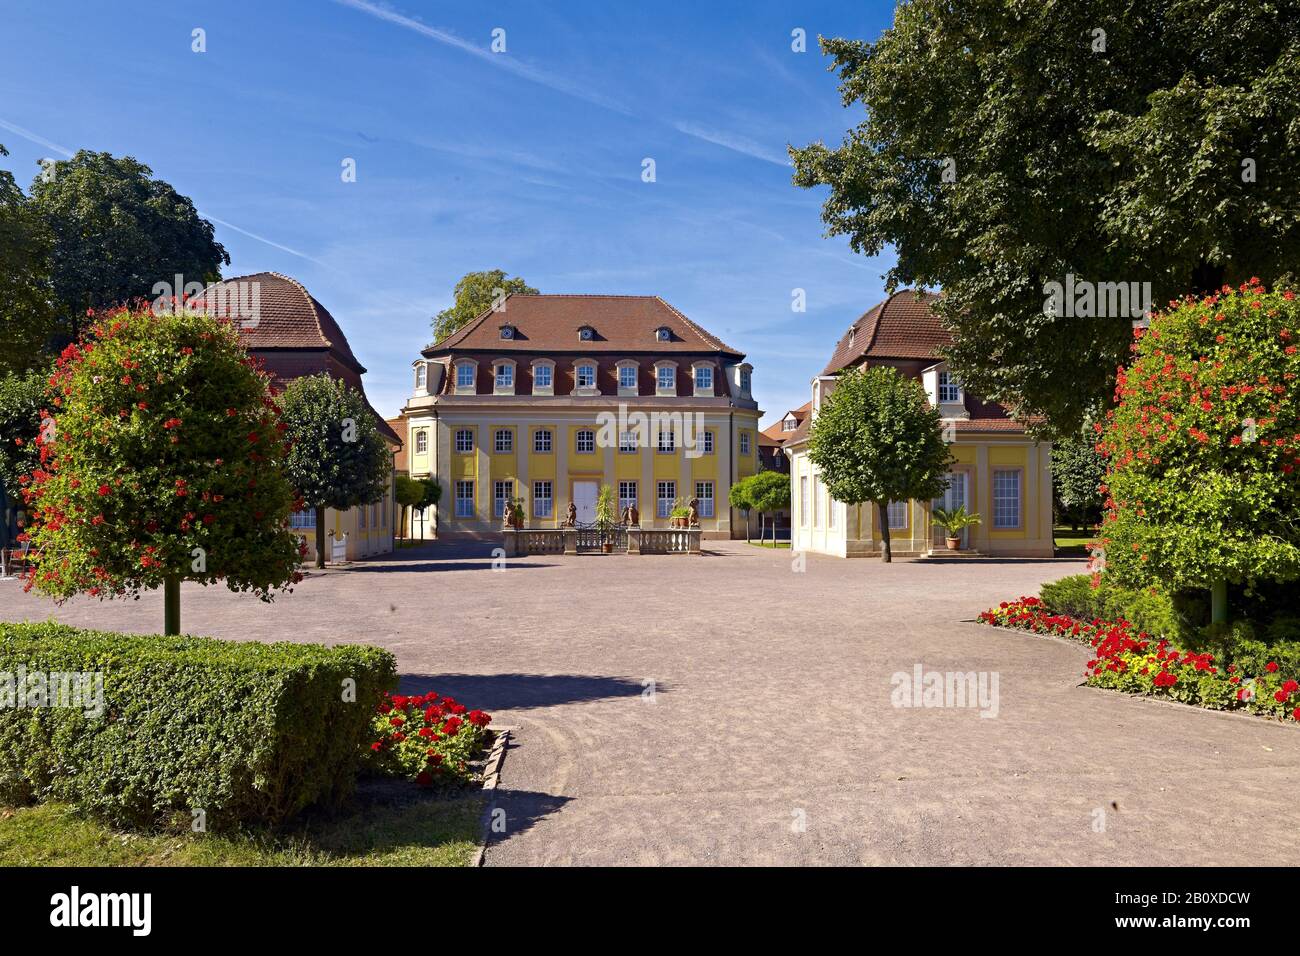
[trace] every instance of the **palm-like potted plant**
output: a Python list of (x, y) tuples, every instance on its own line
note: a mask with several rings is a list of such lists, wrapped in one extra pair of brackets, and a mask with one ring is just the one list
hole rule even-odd
[(598, 494), (595, 511), (595, 525), (601, 536), (601, 542), (602, 552), (611, 553), (613, 545), (612, 533), (617, 523), (613, 490), (610, 485), (602, 485)]
[(946, 544), (948, 549), (955, 551), (961, 549), (961, 533), (964, 529), (981, 523), (981, 516), (977, 513), (968, 512), (963, 504), (954, 509), (935, 508), (932, 515), (934, 523), (946, 530)]
[(673, 501), (673, 506), (670, 512), (670, 527), (675, 528), (688, 528), (690, 521), (690, 506), (685, 500), (678, 498)]

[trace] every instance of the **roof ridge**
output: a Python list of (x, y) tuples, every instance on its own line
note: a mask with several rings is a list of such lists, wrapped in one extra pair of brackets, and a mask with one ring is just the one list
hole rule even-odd
[(713, 334), (706, 331), (674, 306), (658, 295), (652, 296), (681, 319), (707, 343), (711, 342), (713, 346), (720, 350), (743, 356), (745, 354), (728, 346)]

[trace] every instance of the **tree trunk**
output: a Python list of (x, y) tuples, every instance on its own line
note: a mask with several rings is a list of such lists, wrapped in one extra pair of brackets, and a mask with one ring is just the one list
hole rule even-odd
[(885, 563), (892, 563), (890, 532), (888, 516), (888, 504), (884, 502), (878, 502), (878, 508), (881, 524), (882, 549), (881, 560)]
[(751, 511), (746, 510), (746, 532), (747, 536), (746, 540), (749, 544), (752, 540), (751, 527)]
[(1213, 582), (1211, 587), (1212, 607), (1211, 622), (1216, 623), (1226, 624), (1228, 619), (1227, 590), (1227, 580), (1220, 579)]
[(180, 630), (180, 576), (170, 575), (164, 579), (164, 635), (180, 635)]
[(325, 566), (325, 545), (326, 539), (324, 522), (325, 518), (325, 507), (321, 505), (315, 508), (316, 524), (316, 558), (315, 567), (322, 570)]

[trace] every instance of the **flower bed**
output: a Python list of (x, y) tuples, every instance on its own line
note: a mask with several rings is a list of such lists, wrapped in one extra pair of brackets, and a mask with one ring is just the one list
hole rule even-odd
[(1210, 654), (1181, 650), (1140, 630), (1134, 635), (1131, 623), (1123, 619), (1112, 621), (1097, 619), (1088, 622), (1066, 615), (1050, 613), (1038, 597), (1024, 597), (981, 613), (980, 620), (984, 623), (1062, 637), (1087, 644), (1094, 649), (1094, 657), (1084, 666), (1088, 685), (1176, 700), (1213, 709), (1240, 709), (1267, 716), (1300, 720), (1300, 682), (1282, 673), (1276, 661), (1267, 661), (1259, 674), (1247, 675), (1231, 664), (1221, 669)]
[(386, 695), (381, 702), (373, 724), (377, 738), (370, 746), (369, 769), (382, 775), (408, 778), (422, 787), (465, 785), (474, 778), (469, 762), (483, 751), (488, 736), (487, 727), (492, 717), (480, 710), (469, 710), (454, 699), (431, 692), (419, 696)]

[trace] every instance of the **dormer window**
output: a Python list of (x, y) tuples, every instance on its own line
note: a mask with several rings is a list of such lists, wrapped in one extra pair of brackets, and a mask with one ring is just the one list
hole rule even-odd
[(656, 337), (659, 342), (667, 342), (672, 340), (672, 331), (667, 327), (659, 327), (656, 331)]
[(749, 395), (751, 388), (751, 370), (746, 367), (741, 369), (740, 378), (741, 389), (744, 394)]
[(595, 337), (595, 329), (589, 326), (583, 326), (579, 328), (579, 339), (582, 341), (592, 341)]
[(468, 361), (463, 361), (456, 364), (456, 393), (473, 393), (475, 389), (477, 371), (475, 363)]
[(510, 325), (503, 325), (499, 327), (499, 335), (502, 340), (510, 340), (515, 338), (515, 328)]
[(638, 381), (639, 369), (637, 363), (632, 360), (623, 360), (618, 363), (617, 368), (618, 394), (626, 396), (638, 394)]
[(656, 393), (662, 395), (676, 395), (676, 367), (671, 364), (661, 364), (656, 367)]
[(538, 359), (533, 362), (532, 369), (532, 388), (533, 394), (546, 395), (553, 395), (554, 363), (548, 359)]
[(591, 389), (595, 387), (596, 375), (596, 366), (592, 363), (583, 363), (576, 366), (575, 371), (575, 386), (580, 389)]
[(848, 334), (848, 341), (847, 343), (850, 348), (854, 345), (856, 329), (856, 327), (851, 327)]
[(940, 403), (949, 404), (957, 404), (962, 402), (962, 387), (959, 379), (945, 370), (938, 373), (938, 399)]
[(427, 365), (422, 362), (416, 365), (415, 374), (415, 388), (418, 390), (425, 390), (427, 386)]
[(710, 365), (698, 365), (694, 367), (694, 390), (697, 395), (712, 395), (714, 390), (713, 379), (713, 367)]
[(494, 391), (498, 394), (513, 394), (515, 382), (514, 376), (515, 368), (513, 361), (503, 360), (495, 365)]

